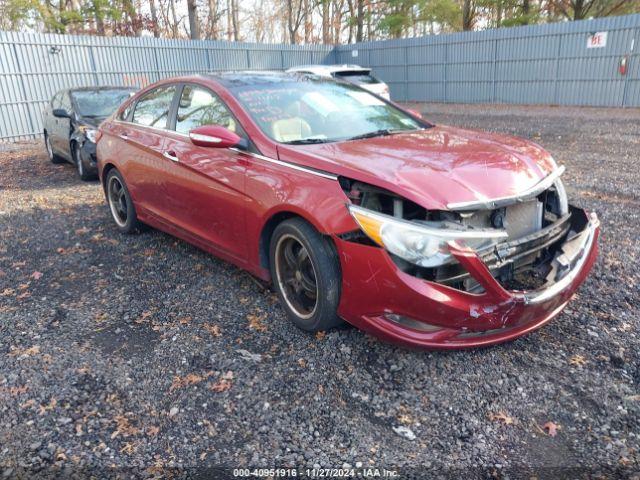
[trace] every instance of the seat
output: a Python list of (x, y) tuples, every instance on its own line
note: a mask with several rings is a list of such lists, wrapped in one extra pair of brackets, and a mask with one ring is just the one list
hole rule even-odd
[(288, 142), (302, 139), (311, 136), (311, 129), (308, 123), (303, 119), (299, 117), (294, 117), (273, 122), (272, 127), (273, 137), (276, 141), (283, 142)]

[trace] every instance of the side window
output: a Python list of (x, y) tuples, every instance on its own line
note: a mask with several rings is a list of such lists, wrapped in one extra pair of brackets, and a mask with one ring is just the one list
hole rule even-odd
[(60, 101), (62, 94), (61, 92), (58, 92), (53, 98), (51, 102), (51, 105), (53, 109), (61, 108), (60, 107)]
[(133, 113), (132, 122), (137, 124), (159, 128), (166, 128), (170, 109), (175, 91), (175, 85), (156, 88), (138, 100)]
[(134, 104), (134, 102), (132, 102), (124, 109), (122, 111), (118, 117), (119, 120), (126, 121), (128, 120)]
[(178, 108), (175, 129), (177, 132), (186, 134), (194, 128), (205, 125), (217, 125), (222, 126), (242, 136), (244, 136), (239, 126), (231, 113), (222, 101), (214, 94), (206, 89), (191, 85), (185, 85), (183, 89)]
[(68, 93), (65, 92), (61, 94), (60, 103), (60, 107), (70, 113), (71, 113), (72, 109), (72, 107), (70, 99)]

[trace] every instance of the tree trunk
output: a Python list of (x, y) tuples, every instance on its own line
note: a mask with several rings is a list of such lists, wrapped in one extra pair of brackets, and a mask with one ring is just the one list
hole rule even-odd
[(357, 0), (357, 19), (356, 38), (356, 42), (363, 42), (364, 18), (364, 0)]
[(218, 5), (216, 0), (208, 0), (209, 12), (209, 33), (208, 37), (217, 41), (218, 37)]
[(104, 14), (100, 2), (93, 0), (92, 4), (93, 6), (96, 29), (97, 34), (103, 36), (105, 35)]
[(240, 37), (239, 32), (239, 9), (238, 5), (237, 0), (231, 0), (232, 10), (232, 18), (233, 36), (233, 40), (238, 42)]
[(155, 0), (150, 0), (150, 9), (152, 21), (152, 26), (153, 34), (155, 38), (159, 38), (160, 37), (160, 33), (158, 19), (157, 10)]
[(196, 40), (200, 39), (199, 25), (198, 20), (196, 0), (187, 0), (187, 6), (189, 23), (190, 33), (190, 37), (192, 40)]
[(330, 5), (329, 0), (321, 0), (322, 12), (322, 40), (323, 44), (327, 45), (331, 43), (330, 38), (330, 26), (329, 13)]
[(474, 23), (474, 13), (473, 9), (472, 0), (464, 0), (462, 10), (462, 27), (464, 31), (468, 31), (473, 29)]
[(174, 38), (178, 38), (178, 23), (175, 5), (175, 0), (169, 0), (171, 14), (172, 16), (172, 26), (171, 24), (172, 36)]

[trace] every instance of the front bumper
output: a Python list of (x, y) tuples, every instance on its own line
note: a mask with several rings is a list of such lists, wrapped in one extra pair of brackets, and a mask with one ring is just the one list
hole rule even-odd
[(97, 173), (97, 163), (96, 148), (96, 144), (87, 140), (82, 143), (80, 150), (80, 154), (85, 168), (88, 172)]
[(585, 279), (596, 260), (599, 222), (595, 214), (588, 215), (585, 211), (575, 209), (573, 215), (585, 216), (576, 220), (583, 228), (563, 242), (561, 253), (547, 283), (541, 289), (526, 291), (508, 291), (503, 288), (475, 252), (453, 245), (451, 251), (458, 261), (485, 290), (480, 294), (470, 293), (437, 283), (420, 279), (401, 271), (383, 249), (335, 238), (340, 257), (342, 272), (342, 295), (338, 313), (351, 324), (386, 341), (419, 348), (452, 349), (486, 346), (511, 340), (543, 326), (562, 310)]

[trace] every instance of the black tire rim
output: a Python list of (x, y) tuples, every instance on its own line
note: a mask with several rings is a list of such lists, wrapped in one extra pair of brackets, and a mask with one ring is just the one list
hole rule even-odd
[(45, 137), (45, 144), (49, 159), (53, 159), (53, 152), (52, 147), (49, 136), (47, 134)]
[(299, 317), (303, 319), (308, 319), (312, 317), (317, 309), (318, 293), (317, 278), (312, 260), (305, 246), (293, 235), (285, 234), (278, 239), (275, 250), (275, 260), (276, 276), (280, 289), (289, 308)]
[(126, 225), (128, 214), (128, 201), (125, 189), (120, 180), (115, 176), (111, 176), (109, 179), (107, 188), (110, 210), (115, 221), (120, 227), (124, 227)]
[(77, 168), (78, 172), (81, 177), (84, 175), (84, 167), (81, 156), (80, 149), (76, 146), (75, 148), (74, 146), (74, 151), (76, 159)]

